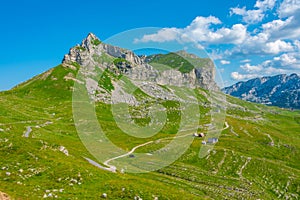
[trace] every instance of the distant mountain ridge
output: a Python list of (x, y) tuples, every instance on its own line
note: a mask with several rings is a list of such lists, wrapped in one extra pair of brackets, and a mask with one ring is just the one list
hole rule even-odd
[(231, 86), (223, 88), (222, 91), (228, 94), (248, 101), (281, 107), (285, 108), (289, 108), (300, 109), (300, 77), (296, 73), (289, 75), (283, 74), (274, 76), (258, 78), (253, 79), (243, 82), (239, 82)]

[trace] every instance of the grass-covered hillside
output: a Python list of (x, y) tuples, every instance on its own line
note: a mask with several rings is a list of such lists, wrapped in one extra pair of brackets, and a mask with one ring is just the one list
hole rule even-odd
[(188, 73), (194, 69), (196, 67), (200, 68), (205, 67), (210, 67), (213, 65), (212, 61), (208, 58), (200, 58), (192, 54), (190, 54), (184, 51), (180, 51), (173, 53), (173, 52), (166, 54), (159, 54), (153, 55), (148, 57), (149, 63), (157, 67), (158, 68), (161, 66), (167, 66), (170, 68), (176, 69), (182, 73)]
[[(89, 162), (86, 158), (99, 162), (87, 150), (80, 140), (75, 127), (72, 111), (72, 91), (79, 65), (75, 63), (71, 66), (60, 65), (22, 84), (11, 90), (0, 93), (0, 191), (9, 195), (10, 199), (35, 199), (48, 198), (71, 199), (100, 199), (105, 197), (109, 199), (300, 199), (300, 113), (296, 111), (292, 112), (282, 109), (245, 102), (227, 95), (227, 111), (224, 126), (218, 141), (212, 151), (203, 158), (199, 158), (199, 151), (205, 138), (195, 137), (191, 146), (180, 158), (169, 166), (152, 172), (139, 174), (123, 173), (119, 170), (115, 173), (100, 168)], [(178, 117), (181, 111), (176, 101), (160, 99), (160, 103), (166, 110), (168, 121), (157, 135), (145, 139), (132, 137), (124, 133), (117, 125), (113, 118), (110, 104), (100, 102), (96, 103), (97, 119), (110, 140), (127, 152), (141, 144), (152, 141), (148, 144), (136, 149), (132, 154), (140, 152), (152, 152), (169, 143), (178, 128), (179, 121)], [(199, 118), (198, 133), (202, 132), (206, 133), (211, 122), (210, 113), (212, 109), (207, 98), (208, 91), (197, 88), (195, 92), (199, 101)], [(152, 99), (142, 91), (138, 91), (134, 94), (139, 101), (148, 100), (143, 104), (131, 105), (130, 110), (133, 122), (142, 125), (149, 123), (148, 108)], [(118, 78), (107, 72), (100, 85), (109, 92), (114, 89), (111, 81)], [(193, 132), (187, 132), (187, 137), (193, 137)], [(161, 86), (167, 90), (167, 86)], [(132, 155), (130, 159), (136, 159)]]

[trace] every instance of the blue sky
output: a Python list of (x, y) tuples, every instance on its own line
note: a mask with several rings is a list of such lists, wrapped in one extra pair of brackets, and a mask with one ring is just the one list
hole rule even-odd
[(164, 28), (155, 32), (136, 39), (142, 43), (153, 42), (163, 43), (172, 40), (183, 43), (196, 42), (209, 53), (222, 73), (223, 79), (226, 85), (242, 80), (264, 75), (272, 75), (280, 73), (299, 73), (300, 66), (299, 62), (300, 58), (300, 0), (265, 0), (261, 1), (249, 0), (245, 1), (231, 0), (215, 0), (205, 1), (187, 0), (179, 2), (167, 0), (163, 1), (152, 0), (147, 2), (134, 0), (122, 1), (77, 0), (69, 1), (43, 1), (31, 0), (21, 1), (12, 0), (2, 2), (0, 16), (1, 24), (0, 39), (2, 47), (0, 58), (0, 90), (5, 90), (42, 72), (59, 64), (69, 48), (80, 42), (89, 32), (95, 33), (100, 39), (104, 40), (114, 35), (126, 30), (143, 27), (160, 27)]

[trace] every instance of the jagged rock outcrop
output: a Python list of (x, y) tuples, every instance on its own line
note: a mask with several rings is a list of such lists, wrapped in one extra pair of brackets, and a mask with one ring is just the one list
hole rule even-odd
[(193, 73), (194, 73), (196, 77), (196, 81), (195, 85), (198, 85), (203, 88), (210, 90), (218, 90), (218, 87), (214, 80), (215, 74), (214, 66), (213, 65), (209, 67), (199, 68), (194, 69)]
[(97, 64), (94, 60), (92, 56), (97, 55), (101, 56), (101, 54), (105, 53), (109, 55), (110, 56), (117, 58), (123, 58), (129, 62), (135, 65), (138, 65), (143, 64), (142, 60), (132, 52), (128, 50), (107, 44), (102, 43), (93, 33), (91, 33), (82, 41), (81, 45), (78, 45), (70, 49), (69, 54), (64, 55), (63, 63), (69, 63), (76, 62), (79, 64), (84, 66), (89, 64), (91, 62)]
[(248, 101), (270, 105), (282, 107), (287, 108), (293, 108), (300, 109), (300, 78), (297, 74), (285, 75), (287, 74), (277, 75), (277, 76), (257, 78), (249, 80), (245, 82), (239, 82), (229, 87), (224, 88), (223, 91), (228, 94)]

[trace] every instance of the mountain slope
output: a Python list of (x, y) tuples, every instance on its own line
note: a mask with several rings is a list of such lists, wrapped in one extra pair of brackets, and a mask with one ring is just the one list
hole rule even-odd
[(215, 73), (213, 61), (208, 58), (200, 58), (195, 55), (187, 53), (186, 51), (177, 51), (179, 52), (165, 54), (161, 54), (149, 56), (146, 58), (147, 62), (155, 67), (161, 67), (162, 65), (167, 66), (171, 68), (176, 69), (182, 73), (191, 73), (195, 75), (196, 76), (197, 84), (201, 87), (207, 89), (214, 90), (218, 90), (218, 87), (214, 81)]
[(279, 75), (271, 77), (256, 78), (245, 82), (240, 82), (233, 85), (229, 87), (224, 88), (223, 91), (227, 94), (249, 101), (253, 102), (260, 103), (277, 106), (285, 108), (291, 108), (300, 109), (300, 77), (296, 74), (287, 75), (283, 74), (284, 75)]
[[(149, 80), (132, 94), (129, 89), (140, 82), (133, 79), (122, 79), (120, 69), (125, 71), (128, 62), (138, 68), (139, 58), (125, 50), (117, 47), (110, 47), (90, 55), (87, 51), (97, 45), (102, 48), (96, 38), (88, 38), (83, 41), (94, 41), (84, 48), (77, 47), (80, 51), (70, 57), (65, 58), (62, 64), (8, 91), (0, 93), (0, 191), (16, 199), (39, 199), (43, 198), (80, 199), (99, 199), (105, 193), (109, 199), (186, 199), (298, 199), (300, 190), (300, 138), (299, 134), (300, 122), (300, 113), (250, 103), (228, 96), (226, 105), (227, 111), (225, 121), (222, 125), (219, 140), (211, 151), (203, 158), (199, 158), (199, 150), (205, 145), (201, 142), (209, 138), (191, 137), (195, 132), (187, 130), (184, 134), (194, 140), (186, 152), (172, 164), (154, 172), (135, 174), (124, 172), (118, 167), (116, 174), (89, 163), (86, 158), (94, 160), (101, 166), (105, 166), (89, 152), (79, 136), (73, 114), (72, 101), (73, 90), (76, 84), (83, 85), (82, 81), (89, 80), (87, 90), (89, 96), (95, 104), (97, 120), (109, 139), (127, 153), (139, 146), (133, 153), (133, 157), (127, 156), (123, 159), (130, 159), (133, 163), (138, 157), (138, 153), (154, 154), (156, 150), (170, 143), (178, 129), (185, 108), (179, 107), (185, 100), (174, 95), (172, 91), (177, 87), (170, 85), (161, 85), (155, 81)], [(146, 138), (140, 138), (129, 135), (120, 128), (116, 121), (113, 109), (114, 104), (128, 105), (131, 120), (127, 123), (131, 128), (135, 123), (142, 126), (151, 123), (149, 111), (157, 103), (161, 104), (166, 112), (167, 122), (156, 135)], [(212, 102), (222, 102), (223, 98), (215, 101), (210, 97), (210, 92), (199, 87), (194, 88), (199, 110), (199, 119), (195, 128), (197, 133), (209, 134), (210, 129), (215, 131), (212, 112), (222, 112), (223, 107)], [(129, 57), (121, 59), (110, 55), (107, 51), (115, 53), (113, 49), (128, 52)], [(97, 77), (97, 70), (105, 71), (104, 75)], [(118, 159), (108, 164), (118, 166)], [(121, 90), (123, 94), (118, 94), (116, 99), (111, 97)], [(82, 80), (77, 75), (82, 72), (84, 76)], [(190, 103), (196, 100), (188, 98)]]

